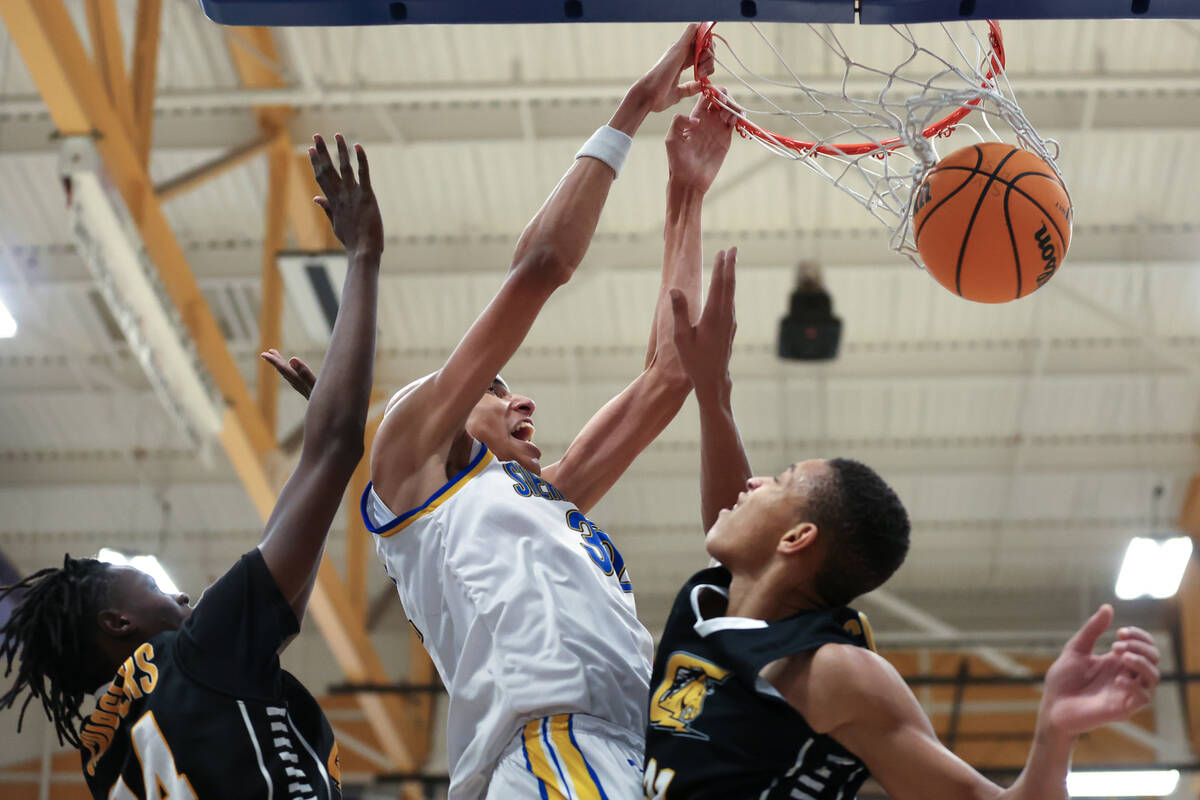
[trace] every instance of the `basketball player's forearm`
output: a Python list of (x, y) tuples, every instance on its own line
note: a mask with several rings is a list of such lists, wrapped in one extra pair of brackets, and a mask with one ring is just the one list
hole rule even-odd
[(704, 193), (679, 181), (669, 179), (667, 190), (666, 219), (664, 227), (664, 250), (662, 276), (645, 362), (649, 366), (660, 343), (671, 344), (673, 336), (673, 317), (669, 292), (675, 287), (683, 292), (688, 302), (689, 320), (694, 325), (702, 307), (702, 210)]
[[(549, 278), (564, 281), (570, 277), (586, 253), (616, 174), (609, 165), (595, 158), (586, 156), (576, 159), (523, 232), (517, 244), (512, 263), (512, 269), (535, 265), (547, 270)], [(632, 137), (650, 111), (647, 101), (631, 89), (610, 121), (609, 125)]]
[(342, 296), (329, 347), (319, 378), (314, 386), (305, 417), (304, 450), (328, 455), (331, 449), (347, 451), (351, 471), (359, 459), (352, 454), (361, 452), (372, 379), (375, 343), (378, 279), (381, 255), (377, 253), (351, 253)]
[(998, 795), (1001, 800), (1067, 800), (1068, 796), (1066, 785), (1075, 738), (1058, 734), (1039, 724), (1024, 771), (1012, 786)]
[(752, 473), (733, 414), (731, 402), (732, 383), (727, 381), (717, 386), (697, 386), (696, 391), (700, 414), (701, 440), (701, 512), (704, 531), (708, 531), (715, 522), (720, 511), (733, 505)]

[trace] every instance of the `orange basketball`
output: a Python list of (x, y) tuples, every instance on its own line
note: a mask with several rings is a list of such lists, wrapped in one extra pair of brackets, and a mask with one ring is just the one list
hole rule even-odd
[(1071, 241), (1072, 207), (1067, 190), (1053, 168), (1036, 154), (1005, 143), (983, 143), (962, 148), (942, 159), (918, 189), (914, 202), (913, 237), (927, 270), (945, 287), (963, 297), (977, 302), (1002, 303), (1027, 295), (1047, 282), (1063, 261)]

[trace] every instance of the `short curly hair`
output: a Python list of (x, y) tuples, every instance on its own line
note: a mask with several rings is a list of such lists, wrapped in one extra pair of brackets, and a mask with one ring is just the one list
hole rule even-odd
[(836, 457), (827, 461), (830, 472), (828, 480), (820, 482), (806, 500), (805, 514), (826, 537), (826, 553), (815, 577), (816, 589), (822, 600), (831, 606), (844, 605), (885, 583), (902, 564), (908, 552), (910, 540), (910, 524), (907, 512), (893, 489), (873, 469), (855, 460)]

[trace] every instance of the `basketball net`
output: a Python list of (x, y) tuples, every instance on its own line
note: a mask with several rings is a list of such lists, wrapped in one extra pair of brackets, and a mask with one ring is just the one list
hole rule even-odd
[[(1040, 136), (1019, 107), (1006, 76), (1002, 35), (998, 23), (953, 22), (918, 26), (841, 26), (843, 37), (831, 25), (773, 26), (772, 32), (754, 22), (734, 27), (740, 54), (706, 22), (698, 32), (697, 58), (711, 44), (719, 70), (713, 77), (726, 84), (733, 102), (721, 94), (712, 78), (700, 78), (706, 96), (737, 115), (739, 132), (777, 155), (800, 162), (852, 197), (891, 231), (890, 247), (922, 266), (911, 233), (914, 193), (941, 157), (970, 144), (985, 141), (1006, 141), (1038, 154), (1062, 177), (1057, 165), (1058, 143)], [(822, 70), (831, 75), (820, 85), (802, 79), (788, 59), (821, 69), (821, 60), (841, 62), (841, 72)], [(854, 59), (842, 41), (857, 38), (856, 49), (870, 51), (874, 65)]]

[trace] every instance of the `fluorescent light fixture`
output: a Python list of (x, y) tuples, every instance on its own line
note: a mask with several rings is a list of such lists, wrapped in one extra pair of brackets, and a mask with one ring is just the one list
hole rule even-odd
[(102, 548), (97, 557), (102, 562), (118, 565), (127, 565), (139, 570), (151, 576), (155, 581), (159, 589), (166, 594), (178, 594), (180, 590), (167, 573), (156, 557), (152, 555), (139, 555), (128, 557), (119, 551), (109, 548)]
[(17, 331), (17, 325), (16, 321), (5, 305), (2, 298), (0, 298), (0, 339), (13, 337)]
[(1130, 541), (1115, 587), (1116, 596), (1124, 601), (1145, 595), (1160, 599), (1170, 597), (1177, 591), (1192, 552), (1192, 541), (1190, 537), (1184, 536), (1164, 540), (1136, 537)]
[(1174, 793), (1180, 778), (1179, 770), (1147, 770), (1145, 771), (1082, 771), (1069, 773), (1067, 780), (1068, 793), (1072, 797), (1097, 798), (1104, 797), (1165, 797)]
[(213, 440), (221, 428), (224, 406), (211, 378), (201, 363), (190, 335), (153, 264), (149, 261), (143, 241), (119, 193), (111, 186), (91, 136), (64, 138), (60, 158), (60, 171), (68, 188), (68, 222), (79, 252), (131, 350), (166, 410), (197, 446), (204, 446)]

